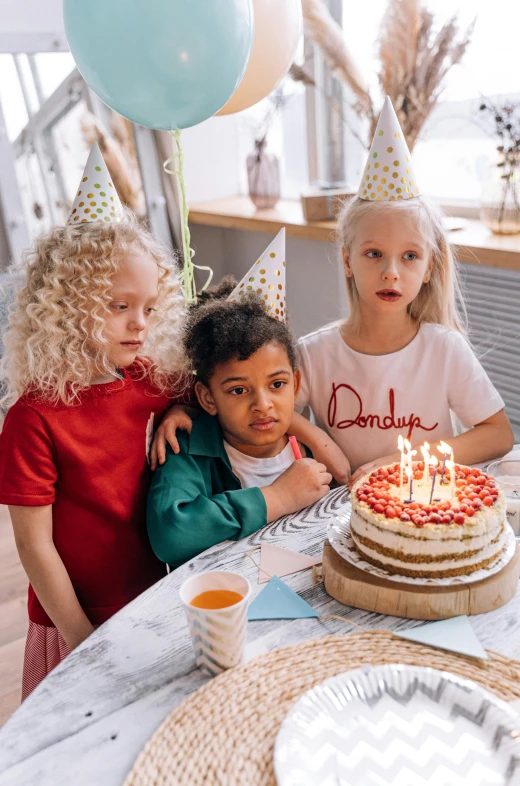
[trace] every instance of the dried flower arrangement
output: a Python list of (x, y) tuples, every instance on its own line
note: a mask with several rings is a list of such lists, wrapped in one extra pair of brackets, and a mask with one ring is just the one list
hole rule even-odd
[(498, 140), (497, 150), (499, 157), (496, 164), (499, 174), (497, 178), (498, 186), (495, 204), (483, 204), (482, 217), (496, 233), (512, 233), (520, 231), (520, 204), (518, 191), (520, 184), (520, 102), (509, 102), (502, 104), (495, 104), (489, 99), (484, 99), (479, 107), (477, 118), (480, 126), (488, 133)]
[(290, 100), (292, 95), (285, 90), (285, 79), (266, 99), (268, 106), (259, 128), (258, 132), (255, 139), (255, 145), (262, 148), (266, 146), (268, 134), (277, 116), (285, 107)]
[[(436, 33), (434, 27), (434, 14), (419, 0), (389, 0), (378, 37), (379, 81), (383, 92), (391, 99), (411, 151), (425, 122), (435, 106), (443, 89), (445, 76), (452, 67), (461, 61), (471, 39), (474, 23), (461, 35), (454, 15)], [(331, 15), (322, 0), (301, 0), (306, 34), (319, 46), (337, 78), (350, 88), (355, 98), (352, 108), (358, 116), (370, 120), (364, 145), (368, 148), (377, 124), (378, 111), (344, 39), (344, 32)], [(292, 76), (300, 81), (313, 80), (309, 75), (293, 69)]]
[(111, 133), (109, 134), (103, 129), (95, 116), (86, 111), (81, 120), (81, 128), (82, 134), (88, 147), (97, 142), (111, 175), (114, 180), (114, 184), (122, 202), (132, 209), (141, 219), (146, 213), (146, 208), (144, 194), (131, 123), (116, 113), (111, 112)]
[(255, 150), (247, 158), (247, 164), (249, 195), (254, 205), (259, 209), (265, 209), (274, 207), (280, 198), (280, 177), (279, 162), (277, 156), (267, 152), (267, 138), (274, 121), (279, 113), (283, 110), (292, 97), (291, 93), (286, 91), (286, 79), (266, 98), (267, 108), (255, 137)]
[(267, 136), (278, 113), (282, 111), (290, 97), (285, 93), (283, 83), (267, 98), (268, 106), (255, 138), (255, 150), (248, 155), (246, 163), (247, 167), (249, 197), (257, 209), (266, 209), (273, 208), (280, 199), (280, 168), (277, 156), (267, 152)]

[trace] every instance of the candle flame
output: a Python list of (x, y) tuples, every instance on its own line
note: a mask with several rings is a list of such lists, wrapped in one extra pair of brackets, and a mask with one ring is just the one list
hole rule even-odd
[(430, 460), (431, 465), (435, 468), (438, 464), (439, 463), (438, 459), (434, 456), (432, 456)]
[(408, 439), (404, 439), (404, 445), (407, 452), (410, 452), (411, 448), (411, 444)]
[(398, 449), (401, 453), (403, 451), (404, 443), (404, 441), (402, 435), (399, 435), (398, 438)]
[(454, 466), (454, 462), (450, 461), (451, 460), (446, 460), (446, 465), (447, 469), (452, 470)]
[(425, 450), (429, 452), (430, 451), (430, 447), (429, 443), (425, 441), (423, 446), (425, 449)]
[(447, 444), (445, 442), (441, 441), (440, 445), (437, 446), (437, 450), (443, 454), (444, 455), (448, 455), (451, 451), (451, 447)]
[(425, 461), (428, 461), (429, 457), (429, 453), (428, 448), (423, 445), (420, 449), (422, 454)]
[(412, 471), (409, 466), (406, 466), (405, 469), (406, 474), (408, 478), (410, 478), (412, 474)]

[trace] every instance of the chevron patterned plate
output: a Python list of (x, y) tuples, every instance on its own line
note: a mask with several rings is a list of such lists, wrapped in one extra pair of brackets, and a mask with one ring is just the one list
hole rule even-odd
[(304, 694), (289, 711), (280, 728), (274, 748), (274, 768), (278, 786), (520, 786), (520, 718), (503, 702), (473, 682), (449, 673), (428, 668), (392, 664), (353, 670), (330, 679)]
[(507, 538), (505, 547), (497, 559), (486, 568), (464, 576), (445, 578), (415, 578), (390, 573), (366, 561), (356, 548), (350, 532), (351, 502), (347, 501), (330, 521), (327, 531), (327, 538), (334, 549), (339, 555), (359, 569), (376, 576), (401, 583), (420, 585), (442, 586), (479, 581), (497, 573), (504, 568), (514, 555), (516, 546), (516, 540), (512, 528), (507, 524)]

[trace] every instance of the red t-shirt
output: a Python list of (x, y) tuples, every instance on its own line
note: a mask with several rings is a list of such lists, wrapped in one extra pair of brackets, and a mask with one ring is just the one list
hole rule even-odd
[[(8, 411), (0, 437), (0, 503), (24, 506), (44, 506), (52, 504), (53, 540), (67, 570), (81, 605), (92, 624), (100, 624), (166, 574), (165, 567), (154, 555), (147, 538), (145, 520), (146, 497), (150, 480), (146, 454), (146, 431), (152, 412), (156, 420), (173, 401), (155, 390), (148, 381), (137, 378), (137, 363), (123, 371), (124, 378), (107, 384), (93, 385), (82, 393), (80, 404), (69, 406), (62, 404), (52, 405), (28, 396), (22, 396)], [(29, 585), (28, 607), (30, 621), (49, 626), (53, 625)]]

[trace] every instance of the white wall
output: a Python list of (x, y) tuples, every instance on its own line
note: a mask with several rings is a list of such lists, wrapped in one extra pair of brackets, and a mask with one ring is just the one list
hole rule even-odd
[(25, 32), (31, 33), (38, 32), (64, 33), (62, 10), (62, 0), (17, 0), (0, 0), (0, 29), (2, 33)]
[[(347, 311), (346, 290), (342, 269), (335, 247), (331, 244), (287, 236), (287, 305), (291, 327), (298, 337), (346, 315)], [(225, 275), (232, 272), (239, 281), (274, 237), (270, 234), (193, 225), (191, 229), (192, 245), (196, 252), (194, 263), (211, 266), (214, 272), (213, 282), (217, 282)], [(199, 286), (205, 282), (205, 273), (196, 279)]]
[(240, 195), (240, 172), (241, 158), (239, 134), (239, 122), (235, 116), (213, 117), (201, 124), (183, 131), (181, 137), (185, 160), (185, 177), (188, 202), (193, 203)]
[(67, 47), (63, 21), (62, 6), (62, 0), (0, 0), (0, 52), (66, 51)]

